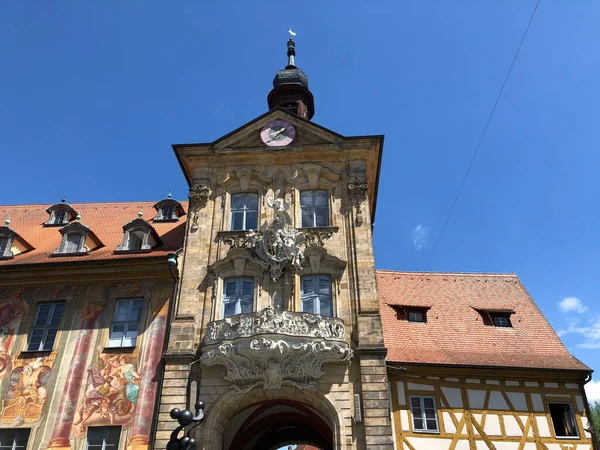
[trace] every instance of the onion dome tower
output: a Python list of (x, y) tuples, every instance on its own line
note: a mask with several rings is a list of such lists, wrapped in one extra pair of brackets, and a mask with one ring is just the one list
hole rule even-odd
[(308, 87), (308, 78), (304, 72), (295, 66), (295, 42), (292, 37), (296, 34), (289, 29), (290, 37), (287, 43), (287, 47), (288, 65), (282, 70), (278, 71), (273, 81), (273, 88), (268, 95), (267, 99), (269, 108), (281, 107), (308, 120), (312, 118), (314, 114), (314, 98)]

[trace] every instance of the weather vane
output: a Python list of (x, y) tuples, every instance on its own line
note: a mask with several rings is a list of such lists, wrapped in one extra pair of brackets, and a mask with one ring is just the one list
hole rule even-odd
[(290, 38), (292, 38), (297, 35), (297, 33), (293, 32), (291, 28), (291, 26), (288, 31), (289, 35), (290, 33)]

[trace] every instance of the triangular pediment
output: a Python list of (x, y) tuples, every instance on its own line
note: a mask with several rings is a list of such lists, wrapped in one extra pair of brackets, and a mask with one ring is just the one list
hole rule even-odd
[[(339, 144), (344, 141), (344, 137), (334, 132), (280, 108), (276, 108), (257, 118), (225, 136), (212, 143), (214, 149), (234, 149), (269, 148), (261, 139), (260, 135), (261, 131), (265, 125), (274, 120), (281, 119), (290, 123), (294, 126), (296, 133), (294, 140), (284, 148), (308, 146)], [(271, 147), (275, 150), (279, 147)]]

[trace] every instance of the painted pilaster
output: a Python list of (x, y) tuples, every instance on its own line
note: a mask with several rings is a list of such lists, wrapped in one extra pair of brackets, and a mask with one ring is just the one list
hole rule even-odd
[(64, 450), (71, 449), (71, 444), (70, 437), (77, 406), (78, 398), (81, 389), (84, 384), (87, 373), (87, 361), (97, 321), (102, 309), (99, 305), (87, 305), (82, 312), (82, 322), (75, 347), (68, 378), (65, 384), (60, 405), (56, 419), (55, 426), (48, 448), (56, 450)]

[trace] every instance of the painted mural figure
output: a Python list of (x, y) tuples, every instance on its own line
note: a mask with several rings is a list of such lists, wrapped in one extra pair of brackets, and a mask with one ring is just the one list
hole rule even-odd
[(141, 377), (138, 373), (134, 364), (128, 355), (108, 355), (100, 352), (99, 359), (97, 366), (92, 366), (88, 368), (89, 380), (89, 385), (84, 395), (84, 399), (76, 415), (74, 423), (75, 431), (78, 436), (83, 436), (88, 425), (120, 425), (125, 427), (131, 424), (137, 402)]
[(15, 298), (11, 298), (0, 303), (0, 379), (12, 371), (13, 366), (10, 354), (15, 340), (15, 333), (20, 323), (22, 317), (25, 312), (24, 307), (21, 301)]

